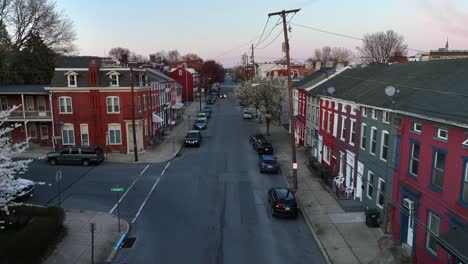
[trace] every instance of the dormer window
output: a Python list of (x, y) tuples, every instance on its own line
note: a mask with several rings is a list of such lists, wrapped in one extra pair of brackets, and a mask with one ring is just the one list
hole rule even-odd
[(72, 71), (69, 71), (64, 74), (65, 76), (66, 74), (67, 78), (68, 87), (77, 87), (77, 78), (78, 74), (77, 73)]
[(448, 140), (448, 131), (446, 129), (442, 129), (441, 128), (437, 129), (437, 138), (442, 140), (446, 140), (444, 141)]
[(466, 139), (462, 144), (463, 146), (468, 148), (468, 139)]
[(119, 85), (119, 75), (121, 74), (115, 71), (111, 71), (108, 73), (107, 74), (109, 77), (110, 86), (113, 87), (118, 87)]

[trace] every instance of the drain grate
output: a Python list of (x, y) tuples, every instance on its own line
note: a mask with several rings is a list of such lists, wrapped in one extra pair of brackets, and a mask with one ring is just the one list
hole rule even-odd
[(133, 245), (136, 239), (136, 237), (127, 237), (123, 242), (121, 246), (123, 248), (131, 248)]

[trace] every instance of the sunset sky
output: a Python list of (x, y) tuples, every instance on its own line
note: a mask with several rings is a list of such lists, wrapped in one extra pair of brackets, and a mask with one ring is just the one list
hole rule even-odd
[[(256, 44), (259, 36), (268, 18), (267, 14), (285, 9), (303, 8), (293, 19), (292, 23), (362, 38), (363, 34), (392, 29), (403, 35), (408, 46), (413, 49), (430, 50), (444, 46), (448, 37), (450, 49), (468, 49), (468, 0), (355, 0), (351, 1), (337, 0), (214, 0), (183, 0), (175, 1), (141, 0), (126, 1), (122, 0), (80, 0), (57, 0), (57, 6), (74, 22), (78, 37), (76, 43), (80, 55), (106, 55), (109, 49), (116, 46), (126, 47), (138, 54), (146, 55), (162, 50), (178, 49), (181, 54), (191, 52), (196, 53), (205, 59), (216, 59), (227, 67), (240, 63), (241, 54), (248, 51), (251, 43)], [(291, 56), (298, 61), (302, 61), (311, 56), (314, 49), (325, 45), (346, 47), (356, 52), (355, 47), (361, 45), (360, 41), (319, 32), (291, 25)], [(279, 24), (264, 42), (260, 44), (256, 50), (256, 62), (270, 61), (281, 57), (282, 34), (269, 46), (263, 49), (283, 28)], [(271, 30), (278, 18), (273, 16), (267, 25), (266, 34)]]

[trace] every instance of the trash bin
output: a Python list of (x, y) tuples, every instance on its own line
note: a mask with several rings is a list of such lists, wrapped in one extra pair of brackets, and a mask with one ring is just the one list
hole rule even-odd
[(376, 228), (380, 226), (378, 222), (378, 219), (380, 215), (380, 213), (377, 209), (371, 208), (373, 209), (367, 209), (365, 210), (366, 220), (366, 225), (370, 228)]

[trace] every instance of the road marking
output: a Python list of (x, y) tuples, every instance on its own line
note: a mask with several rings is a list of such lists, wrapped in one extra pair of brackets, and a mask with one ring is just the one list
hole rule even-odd
[(112, 214), (117, 207), (118, 204), (121, 203), (124, 198), (127, 194), (132, 188), (135, 185), (139, 178), (146, 170), (150, 165), (148, 164), (139, 175), (139, 176), (135, 178), (131, 185), (126, 191), (120, 198), (119, 200), (108, 213)]
[(131, 224), (135, 224), (134, 223), (137, 219), (149, 198), (159, 182), (160, 178), (159, 177), (153, 186), (151, 190), (146, 197), (139, 209), (137, 213), (131, 222)]
[(169, 166), (171, 162), (171, 161), (167, 163), (163, 171), (162, 170), (161, 176), (163, 176), (166, 170)]

